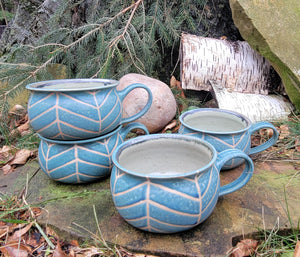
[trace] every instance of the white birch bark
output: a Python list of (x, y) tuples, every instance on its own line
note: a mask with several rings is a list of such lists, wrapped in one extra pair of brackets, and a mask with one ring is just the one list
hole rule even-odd
[(252, 94), (243, 93), (235, 92), (229, 92), (227, 89), (220, 85), (215, 81), (210, 81), (213, 91), (214, 96), (220, 109), (225, 109), (235, 111), (240, 113), (248, 117), (252, 122), (267, 121), (274, 121), (287, 120), (293, 109), (293, 105), (282, 96), (273, 94), (268, 95)]
[(232, 41), (222, 40), (197, 36), (183, 33), (181, 37), (181, 49), (180, 53), (181, 67), (181, 85), (183, 89), (202, 90), (211, 90), (209, 80), (215, 80), (217, 83), (230, 91), (245, 93), (268, 94), (271, 88), (282, 94), (283, 90), (283, 86), (280, 79), (275, 73), (277, 81), (272, 80), (275, 71), (267, 60), (252, 49), (248, 43), (243, 41)]

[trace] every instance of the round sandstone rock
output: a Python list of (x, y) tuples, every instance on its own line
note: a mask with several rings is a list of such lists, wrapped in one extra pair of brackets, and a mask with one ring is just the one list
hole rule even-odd
[[(148, 112), (136, 121), (141, 123), (145, 125), (150, 133), (154, 133), (159, 131), (165, 127), (174, 117), (176, 114), (176, 101), (174, 96), (171, 90), (168, 85), (156, 79), (151, 78), (140, 74), (131, 73), (125, 75), (121, 78), (117, 87), (117, 90), (121, 90), (131, 84), (136, 83), (141, 83), (147, 86), (151, 91), (153, 95), (153, 101), (151, 107)], [(123, 117), (128, 117), (133, 115), (138, 112), (144, 107), (146, 103), (148, 98), (147, 93), (144, 89), (136, 88), (126, 96), (123, 102)]]

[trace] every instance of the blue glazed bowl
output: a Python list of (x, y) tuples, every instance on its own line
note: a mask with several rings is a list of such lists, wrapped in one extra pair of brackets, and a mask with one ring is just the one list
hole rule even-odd
[[(101, 79), (66, 79), (64, 80), (58, 80), (44, 81), (30, 84), (25, 87), (32, 92), (31, 93), (28, 104), (28, 115), (30, 123), (33, 129), (42, 136), (46, 138), (58, 140), (78, 140), (91, 138), (106, 134), (122, 124), (130, 122), (139, 118), (147, 112), (151, 106), (152, 102), (152, 94), (150, 89), (146, 86), (142, 84), (132, 84), (128, 87), (118, 92), (116, 88), (119, 82), (115, 80)], [(136, 88), (144, 88), (148, 93), (148, 102), (140, 112), (130, 117), (122, 118), (122, 111), (123, 113), (122, 102), (127, 94)]]
[[(228, 149), (238, 149), (249, 155), (263, 151), (275, 144), (278, 138), (278, 132), (274, 126), (268, 122), (260, 122), (253, 124), (251, 122), (248, 118), (243, 115), (236, 112), (222, 109), (212, 108), (199, 108), (182, 113), (179, 118), (181, 124), (178, 133), (195, 137), (202, 139), (212, 144), (218, 152)], [(260, 130), (265, 128), (273, 129), (273, 135), (269, 140), (258, 146), (251, 148), (251, 135)], [(231, 169), (236, 167), (243, 163), (243, 160), (236, 158), (227, 163), (222, 169)]]
[[(193, 228), (208, 218), (212, 213), (219, 197), (234, 192), (247, 184), (253, 173), (253, 162), (246, 154), (239, 150), (226, 150), (218, 154), (212, 145), (205, 141), (197, 138), (176, 134), (152, 134), (129, 140), (119, 145), (113, 154), (112, 160), (114, 165), (111, 174), (111, 180), (110, 184), (113, 201), (120, 215), (131, 225), (142, 230), (158, 233), (174, 233)], [(235, 181), (220, 187), (219, 171), (226, 162), (236, 157), (243, 158), (246, 164), (243, 172)]]
[(112, 154), (116, 147), (123, 142), (130, 131), (134, 129), (142, 129), (147, 134), (149, 134), (147, 128), (140, 123), (134, 122), (123, 127), (121, 125), (113, 131), (103, 136), (86, 140), (68, 141), (62, 141), (47, 139), (41, 136), (40, 135), (41, 140), (38, 151), (38, 160), (41, 168), (46, 175), (53, 180), (65, 183), (74, 184), (93, 182), (109, 175), (112, 167)]

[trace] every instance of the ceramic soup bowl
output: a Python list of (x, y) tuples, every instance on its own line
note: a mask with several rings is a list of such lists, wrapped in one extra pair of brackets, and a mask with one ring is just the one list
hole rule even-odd
[[(45, 138), (60, 140), (77, 140), (91, 138), (106, 134), (122, 124), (130, 122), (139, 118), (147, 112), (151, 106), (152, 102), (152, 94), (150, 89), (146, 86), (142, 84), (132, 84), (121, 91), (115, 90), (119, 82), (115, 80), (101, 79), (66, 79), (64, 80), (55, 80), (38, 82), (25, 86), (31, 93), (28, 104), (28, 114), (31, 125), (35, 131)], [(144, 88), (148, 93), (148, 102), (141, 111), (130, 117), (122, 118), (122, 102), (127, 94), (136, 88)]]
[[(239, 149), (249, 155), (263, 151), (272, 146), (278, 140), (278, 132), (274, 126), (270, 123), (265, 121), (252, 124), (248, 118), (239, 113), (223, 109), (209, 108), (200, 108), (185, 112), (179, 117), (181, 124), (179, 130), (179, 134), (183, 134), (203, 139), (213, 145), (218, 152), (228, 149)], [(251, 135), (255, 132), (265, 128), (273, 129), (273, 136), (267, 141), (262, 144), (255, 147), (251, 147)], [(222, 169), (230, 169), (239, 166), (243, 161), (243, 160), (236, 158), (227, 163)]]
[[(219, 197), (235, 191), (246, 185), (253, 173), (253, 162), (246, 154), (239, 150), (232, 149), (224, 151), (218, 154), (211, 144), (198, 138), (176, 134), (152, 134), (131, 139), (119, 145), (113, 154), (112, 160), (114, 165), (111, 174), (111, 192), (114, 203), (120, 215), (131, 225), (142, 230), (159, 233), (173, 233), (183, 231), (196, 226), (209, 217), (213, 211)], [(244, 158), (246, 165), (240, 177), (228, 184), (220, 186), (219, 171), (225, 163), (235, 157)]]
[(112, 167), (112, 154), (116, 147), (123, 142), (130, 131), (134, 129), (142, 129), (148, 135), (148, 129), (141, 123), (133, 122), (123, 127), (121, 125), (113, 131), (105, 135), (95, 138), (85, 140), (69, 141), (63, 141), (47, 139), (41, 136), (40, 135), (41, 140), (38, 151), (38, 160), (41, 168), (47, 176), (54, 180), (65, 183), (74, 184), (92, 182), (109, 175)]

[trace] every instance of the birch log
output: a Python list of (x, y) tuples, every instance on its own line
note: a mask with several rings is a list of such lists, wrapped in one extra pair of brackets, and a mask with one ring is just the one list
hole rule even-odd
[(278, 75), (267, 60), (252, 49), (248, 43), (243, 41), (233, 41), (221, 40), (213, 38), (202, 37), (183, 33), (181, 36), (181, 47), (180, 51), (181, 69), (181, 85), (183, 89), (202, 90), (208, 91), (211, 89), (209, 80), (214, 80), (229, 91), (245, 93), (266, 94), (274, 91), (283, 95), (284, 88)]
[(235, 92), (229, 92), (227, 89), (220, 85), (215, 81), (210, 81), (212, 88), (212, 93), (220, 109), (225, 109), (235, 111), (240, 113), (248, 117), (252, 122), (267, 121), (278, 121), (287, 120), (293, 109), (293, 105), (282, 96), (273, 94), (267, 95), (255, 94), (251, 94)]

